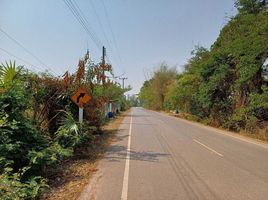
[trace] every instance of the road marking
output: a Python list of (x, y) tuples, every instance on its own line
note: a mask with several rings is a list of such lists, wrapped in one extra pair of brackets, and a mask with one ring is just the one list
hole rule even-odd
[(129, 133), (128, 142), (126, 158), (124, 174), (123, 183), (122, 191), (121, 196), (121, 200), (127, 200), (128, 192), (128, 184), (129, 174), (130, 158), (130, 151), (131, 141), (132, 125), (132, 112), (131, 115), (130, 122)]
[(193, 139), (195, 142), (201, 145), (209, 150), (222, 157), (224, 156), (211, 148), (200, 142), (194, 139)]
[(160, 113), (155, 111), (150, 111), (163, 116), (168, 117), (174, 120), (178, 120), (189, 124), (192, 125), (205, 129), (209, 130), (213, 132), (219, 133), (223, 135), (231, 137), (238, 140), (243, 141), (247, 143), (256, 145), (264, 148), (268, 148), (268, 145), (264, 143), (261, 141), (254, 141), (254, 139), (241, 135), (234, 135), (237, 134), (237, 133), (226, 130), (223, 130), (219, 129), (209, 126), (202, 124), (198, 122), (190, 121), (182, 118), (174, 117), (176, 116), (171, 116), (167, 114)]

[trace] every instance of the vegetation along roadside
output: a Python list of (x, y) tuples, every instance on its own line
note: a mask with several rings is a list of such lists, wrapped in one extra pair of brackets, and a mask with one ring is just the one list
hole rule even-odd
[[(73, 74), (67, 72), (61, 77), (56, 77), (49, 73), (43, 73), (37, 74), (28, 70), (22, 66), (16, 66), (15, 62), (10, 62), (2, 63), (0, 67), (0, 179), (0, 199), (7, 200), (34, 199), (39, 198), (41, 193), (56, 185), (61, 185), (76, 177), (78, 179), (79, 173), (73, 176), (67, 172), (74, 169), (83, 171), (83, 167), (92, 166), (82, 159), (86, 158), (92, 161), (96, 159), (98, 150), (106, 140), (106, 132), (102, 132), (101, 128), (107, 119), (107, 105), (113, 104), (117, 109), (113, 111), (126, 110), (129, 106), (128, 102), (124, 96), (124, 92), (128, 91), (130, 87), (124, 89), (119, 85), (108, 78), (108, 74), (113, 75), (112, 66), (103, 62), (95, 64), (89, 58), (88, 51), (84, 58), (79, 60), (77, 71)], [(81, 87), (86, 88), (91, 97), (90, 102), (84, 106), (84, 122), (78, 122), (78, 107), (69, 99)], [(62, 173), (62, 178), (57, 175)]]
[(101, 132), (96, 137), (93, 144), (88, 145), (88, 147), (82, 156), (78, 155), (69, 160), (65, 160), (61, 165), (59, 165), (57, 170), (54, 169), (52, 172), (48, 182), (50, 183), (50, 189), (43, 195), (41, 199), (48, 200), (65, 200), (63, 199), (73, 200), (77, 199), (84, 188), (89, 181), (94, 172), (96, 172), (99, 160), (102, 158), (105, 152), (109, 145), (113, 140), (118, 129), (121, 123), (128, 111), (125, 111), (106, 124), (101, 128)]
[(204, 124), (222, 128), (237, 132), (243, 133), (248, 136), (262, 140), (268, 141), (268, 19), (267, 4), (263, 1), (240, 0), (235, 2), (238, 9), (237, 15), (230, 18), (230, 20), (222, 29), (219, 36), (213, 45), (208, 49), (198, 45), (192, 53), (192, 57), (185, 66), (183, 73), (178, 73), (175, 67), (170, 67), (163, 63), (160, 67), (155, 70), (150, 79), (144, 82), (139, 94), (139, 99), (144, 107), (155, 110), (164, 110), (168, 111), (172, 110), (184, 118), (200, 122)]

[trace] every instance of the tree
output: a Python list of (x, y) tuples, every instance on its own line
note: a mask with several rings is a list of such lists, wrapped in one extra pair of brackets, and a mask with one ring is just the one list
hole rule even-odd
[(154, 108), (155, 102), (156, 101), (154, 90), (152, 88), (152, 79), (150, 80), (148, 80), (144, 82), (142, 87), (139, 93), (139, 99), (140, 99), (143, 106), (150, 109)]
[(163, 108), (163, 104), (165, 99), (168, 87), (173, 81), (176, 77), (177, 73), (177, 71), (175, 67), (169, 67), (164, 63), (162, 63), (156, 71), (155, 71), (153, 76), (152, 87), (155, 92), (156, 96), (158, 99), (159, 104), (157, 106), (156, 104), (156, 109), (161, 109)]
[(153, 109), (159, 110), (164, 108), (164, 103), (167, 93), (169, 85), (172, 84), (175, 79), (177, 75), (177, 71), (175, 67), (170, 67), (168, 66), (164, 63), (163, 63), (154, 71), (153, 76), (149, 81), (145, 81), (143, 87), (142, 87), (140, 92), (139, 97), (142, 101), (146, 107)]
[[(140, 94), (142, 98), (148, 105), (153, 104), (155, 109), (174, 109), (179, 108), (182, 112), (186, 112), (204, 121), (208, 124), (219, 126), (238, 131), (242, 129), (249, 131), (255, 131), (259, 128), (268, 127), (267, 103), (268, 93), (267, 65), (268, 49), (268, 20), (267, 1), (259, 0), (240, 0), (235, 3), (239, 10), (239, 13), (229, 21), (221, 31), (219, 36), (209, 50), (202, 47), (197, 47), (192, 53), (192, 57), (185, 66), (185, 71), (170, 83), (159, 77), (156, 71), (151, 80), (147, 81), (143, 86)], [(164, 98), (164, 104), (161, 103)]]
[(261, 11), (267, 11), (268, 0), (237, 0), (235, 4), (235, 5), (238, 9), (240, 13), (244, 13), (255, 14), (260, 12)]

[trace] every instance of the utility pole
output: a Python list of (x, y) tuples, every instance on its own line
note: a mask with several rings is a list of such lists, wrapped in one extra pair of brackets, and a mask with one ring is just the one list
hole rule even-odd
[(106, 53), (106, 49), (103, 45), (102, 52), (102, 64), (105, 65), (105, 59)]
[(125, 89), (124, 85), (124, 81), (129, 78), (126, 77), (123, 77), (118, 79), (122, 80), (122, 88)]
[(106, 49), (103, 45), (102, 52), (102, 75), (103, 76), (102, 79), (103, 77), (102, 81), (104, 87), (105, 73), (105, 59), (106, 53)]

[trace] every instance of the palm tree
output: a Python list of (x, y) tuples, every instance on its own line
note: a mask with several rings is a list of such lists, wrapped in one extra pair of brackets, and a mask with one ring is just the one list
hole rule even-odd
[(1, 63), (0, 68), (0, 83), (4, 84), (10, 82), (12, 82), (20, 70), (19, 71), (17, 67), (16, 66), (15, 61), (11, 61), (8, 63), (9, 62), (5, 62), (5, 64)]

